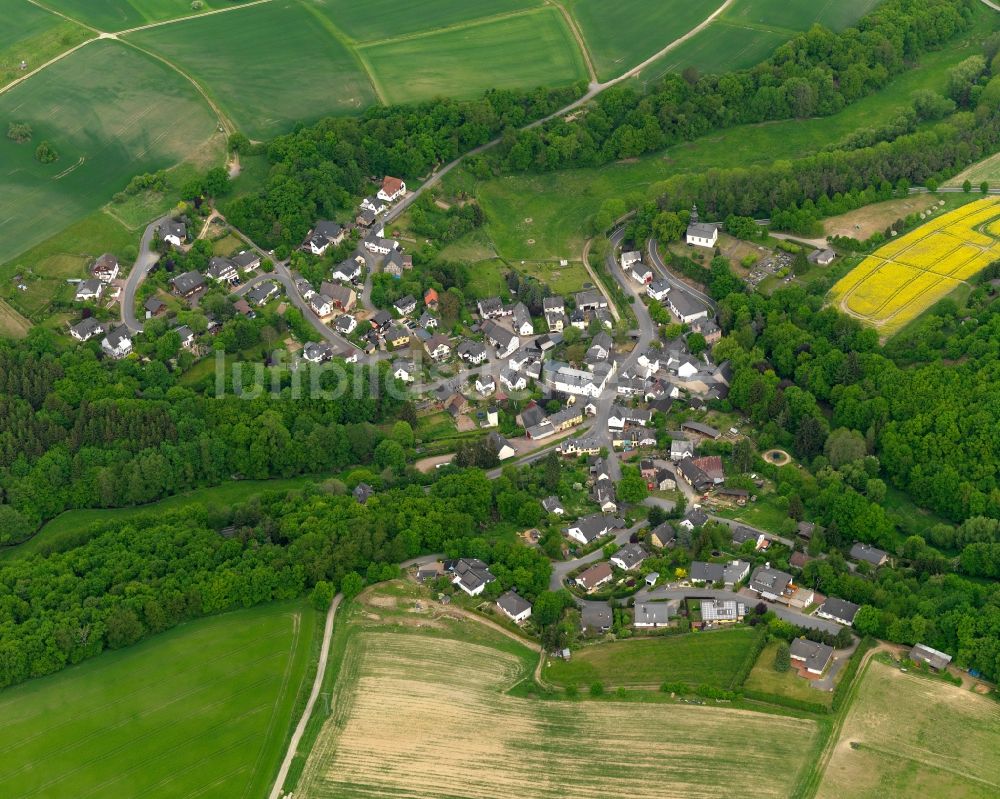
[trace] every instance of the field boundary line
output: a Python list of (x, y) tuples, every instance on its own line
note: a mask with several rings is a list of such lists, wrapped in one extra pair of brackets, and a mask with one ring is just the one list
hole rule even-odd
[(332, 600), (326, 617), (318, 664), (312, 688), (305, 707), (291, 737), (285, 754), (269, 795), (269, 799), (279, 799), (291, 765), (314, 708), (322, 687), (328, 663), (335, 616), (337, 610), (343, 598), (343, 594), (339, 593)]
[(124, 45), (132, 48), (139, 52), (164, 64), (175, 71), (191, 83), (216, 115), (219, 124), (228, 136), (238, 129), (233, 121), (222, 110), (206, 90), (198, 81), (175, 64), (165, 57), (144, 48), (129, 40), (116, 37), (110, 37)]
[(273, 2), (273, 0), (251, 0), (251, 2), (241, 3), (237, 5), (212, 10), (204, 13), (188, 15), (181, 17), (149, 23), (145, 25), (135, 27), (114, 32), (114, 36), (124, 35), (164, 26), (212, 16), (224, 13), (230, 13), (259, 5)]
[(598, 77), (591, 53), (582, 32), (575, 18), (563, 4), (558, 0), (544, 0), (546, 5), (552, 5), (558, 9), (565, 20), (572, 34), (576, 41), (584, 61), (589, 77), (590, 83), (594, 85), (598, 84)]
[(552, 8), (547, 2), (545, 5), (488, 16), (440, 27), (376, 40), (360, 41), (353, 43), (356, 49), (366, 49), (377, 46), (421, 39), (436, 35), (474, 28), (500, 21), (534, 15), (544, 12)]
[(69, 16), (65, 13), (49, 7), (38, 0), (28, 0), (29, 3), (49, 13), (84, 27), (99, 35), (102, 31), (87, 23)]
[(376, 98), (383, 105), (388, 105), (387, 96), (375, 75), (374, 71), (371, 66), (361, 54), (355, 41), (348, 36), (331, 20), (322, 14), (311, 4), (307, 2), (299, 2), (298, 5), (309, 13), (332, 37), (338, 41), (353, 58), (361, 70), (366, 76)]
[(1000, 783), (992, 782), (984, 778), (976, 776), (968, 772), (939, 763), (934, 762), (901, 752), (879, 747), (866, 742), (854, 742), (855, 748), (863, 750), (868, 750), (882, 756), (907, 760), (911, 762), (930, 769), (950, 773), (963, 779), (972, 781), (996, 789), (1000, 789)]

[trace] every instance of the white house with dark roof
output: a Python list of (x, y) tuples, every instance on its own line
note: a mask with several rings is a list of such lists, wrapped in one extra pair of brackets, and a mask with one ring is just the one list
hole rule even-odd
[(629, 571), (633, 570), (639, 567), (650, 554), (639, 543), (629, 543), (618, 550), (611, 556), (610, 560), (611, 564), (622, 570)]
[(706, 306), (683, 292), (679, 291), (668, 294), (667, 303), (670, 310), (681, 322), (687, 324), (704, 317), (708, 317), (708, 310)]
[(847, 626), (851, 626), (858, 611), (860, 606), (854, 603), (835, 597), (828, 597), (824, 602), (816, 611), (816, 616), (834, 621)]
[(481, 364), (487, 358), (487, 350), (483, 344), (475, 341), (468, 340), (460, 343), (457, 349), (458, 356), (469, 363), (475, 365)]
[(765, 599), (787, 601), (794, 591), (792, 575), (776, 569), (771, 568), (769, 564), (765, 564), (754, 571), (749, 583), (749, 588)]
[(452, 582), (470, 596), (477, 596), (483, 592), (487, 584), (493, 582), (496, 578), (489, 570), (487, 566), (482, 560), (463, 558), (454, 564)]
[(70, 333), (72, 337), (81, 342), (85, 342), (102, 331), (103, 327), (96, 319), (90, 317), (83, 320), (70, 328)]
[(514, 457), (517, 453), (517, 451), (504, 436), (495, 431), (489, 434), (488, 439), (490, 443), (497, 455), (498, 459), (502, 461)]
[(658, 301), (662, 301), (670, 293), (671, 289), (669, 282), (665, 280), (654, 280), (647, 285), (646, 290), (646, 294), (651, 298)]
[(238, 280), (238, 272), (235, 263), (228, 258), (220, 257), (212, 257), (206, 270), (206, 275), (210, 278), (218, 282), (233, 282)]
[(334, 328), (342, 335), (347, 335), (353, 332), (357, 327), (357, 320), (351, 315), (346, 313), (338, 316), (334, 324)]
[(343, 242), (346, 236), (346, 232), (338, 223), (328, 220), (321, 220), (316, 223), (307, 240), (306, 246), (313, 255), (320, 256), (332, 245), (336, 246)]
[(624, 526), (624, 521), (604, 512), (584, 517), (569, 525), (566, 532), (569, 537), (582, 544), (586, 545)]
[(100, 299), (106, 285), (100, 280), (92, 277), (92, 279), (84, 280), (78, 284), (75, 299), (78, 302), (94, 301)]
[(527, 380), (523, 375), (519, 374), (508, 368), (505, 368), (500, 370), (500, 383), (509, 391), (517, 391), (524, 390), (527, 386)]
[(250, 271), (257, 268), (261, 265), (261, 258), (255, 251), (243, 251), (232, 257), (232, 261), (243, 271)]
[(587, 569), (575, 578), (575, 583), (589, 593), (592, 592), (601, 586), (611, 581), (613, 574), (611, 567), (608, 562), (602, 561)]
[(414, 312), (416, 308), (416, 299), (411, 295), (407, 295), (394, 301), (393, 307), (400, 316), (406, 316)]
[(889, 559), (889, 555), (884, 551), (865, 543), (857, 542), (850, 548), (849, 557), (853, 560), (860, 562), (866, 562), (875, 567), (884, 565)]
[(512, 313), (512, 324), (514, 332), (521, 336), (529, 336), (533, 334), (534, 330), (530, 314), (524, 303), (518, 302), (513, 306)]
[(531, 616), (532, 610), (532, 604), (512, 590), (505, 593), (499, 597), (496, 604), (500, 611), (514, 622), (520, 624), (527, 620)]
[(162, 222), (157, 229), (160, 240), (168, 243), (176, 247), (179, 247), (186, 242), (187, 234), (186, 223), (168, 219)]
[(362, 263), (365, 261), (361, 255), (355, 258), (349, 258), (334, 267), (331, 273), (332, 279), (342, 282), (351, 282), (358, 279), (361, 274)]
[(790, 655), (792, 660), (802, 664), (809, 673), (816, 675), (821, 675), (831, 660), (834, 650), (830, 646), (803, 638), (797, 638), (790, 645)]
[(734, 586), (746, 578), (750, 568), (750, 563), (742, 560), (735, 560), (725, 563), (718, 563), (694, 561), (689, 566), (689, 578), (692, 583), (699, 584), (710, 584), (721, 583), (727, 587)]
[(519, 337), (502, 327), (492, 320), (488, 320), (481, 325), (481, 330), (489, 343), (496, 348), (499, 357), (506, 357), (515, 351), (520, 343)]
[(104, 253), (95, 261), (91, 268), (91, 273), (93, 277), (105, 283), (110, 283), (116, 279), (119, 273), (119, 263), (117, 257), (110, 253)]
[(657, 628), (667, 626), (671, 615), (671, 602), (636, 602), (634, 608), (634, 619), (633, 623), (636, 628)]
[(121, 359), (132, 353), (133, 343), (129, 330), (125, 325), (121, 325), (107, 334), (101, 343), (102, 350), (109, 356), (115, 359)]
[(496, 318), (505, 315), (506, 311), (499, 297), (489, 297), (477, 301), (477, 307), (480, 317), (485, 320), (486, 319)]
[(543, 499), (542, 502), (543, 509), (548, 513), (559, 515), (563, 515), (565, 512), (562, 502), (557, 496), (552, 495)]
[(189, 297), (205, 287), (204, 277), (198, 272), (192, 270), (171, 278), (170, 282), (172, 285), (176, 294), (181, 297)]

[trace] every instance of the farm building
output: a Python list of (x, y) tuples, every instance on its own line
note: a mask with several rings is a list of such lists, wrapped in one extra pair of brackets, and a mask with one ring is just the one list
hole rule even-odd
[(946, 668), (953, 658), (949, 655), (919, 643), (910, 650), (909, 656), (912, 661), (919, 663), (925, 663), (935, 670), (940, 671)]

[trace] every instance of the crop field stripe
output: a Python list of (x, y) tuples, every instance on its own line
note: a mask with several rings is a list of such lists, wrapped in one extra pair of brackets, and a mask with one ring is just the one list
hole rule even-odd
[(326, 30), (331, 36), (341, 43), (345, 50), (352, 55), (358, 65), (367, 78), (375, 96), (382, 104), (386, 104), (385, 92), (378, 82), (370, 65), (358, 50), (354, 41), (331, 20), (306, 0), (300, 0), (299, 4), (317, 20), (322, 28)]
[(147, 24), (123, 30), (117, 31), (115, 35), (123, 35), (173, 24), (189, 20), (216, 15), (224, 13), (230, 13), (240, 11), (255, 6), (273, 2), (273, 0), (249, 0), (249, 2), (245, 2), (233, 6), (210, 10), (203, 13), (190, 15), (147, 23)]
[[(454, 32), (515, 18), (545, 13), (545, 7), (537, 7), (502, 13), (487, 17), (482, 17), (450, 25), (402, 35), (375, 40), (368, 40), (355, 43), (355, 47), (359, 50), (381, 45), (385, 45), (425, 38), (429, 36)], [(551, 7), (555, 8), (557, 4), (553, 3)]]

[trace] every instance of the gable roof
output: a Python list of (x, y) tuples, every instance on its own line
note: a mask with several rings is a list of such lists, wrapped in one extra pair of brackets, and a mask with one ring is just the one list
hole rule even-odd
[(532, 609), (531, 603), (513, 591), (509, 590), (498, 598), (497, 603), (505, 612), (512, 616), (517, 616)]
[(822, 612), (851, 624), (860, 607), (859, 605), (836, 597), (828, 597), (817, 612)]
[(612, 575), (612, 570), (610, 564), (606, 561), (602, 561), (582, 572), (576, 579), (577, 582), (583, 584), (587, 589), (592, 588), (600, 582), (609, 579)]

